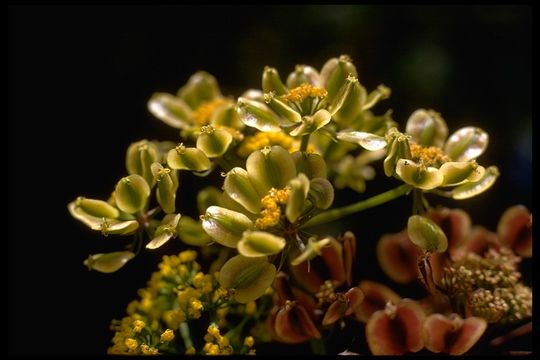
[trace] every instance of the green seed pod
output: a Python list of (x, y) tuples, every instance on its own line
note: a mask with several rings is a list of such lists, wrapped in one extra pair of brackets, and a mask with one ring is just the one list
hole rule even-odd
[(268, 93), (273, 91), (276, 94), (280, 96), (285, 94), (289, 91), (282, 82), (279, 75), (278, 71), (274, 68), (268, 67), (268, 66), (264, 68), (262, 79), (262, 89), (264, 93)]
[(197, 195), (197, 207), (200, 214), (204, 214), (210, 206), (223, 206), (221, 200), (223, 192), (217, 188), (212, 186), (208, 186), (201, 190)]
[(337, 134), (337, 139), (357, 144), (361, 146), (365, 149), (371, 151), (376, 151), (384, 148), (387, 144), (385, 138), (377, 135), (365, 132), (353, 131), (342, 131)]
[(179, 144), (176, 148), (169, 151), (167, 155), (167, 162), (168, 166), (172, 169), (181, 170), (189, 170), (193, 171), (200, 172), (210, 169), (211, 164), (208, 158), (203, 151), (196, 148), (186, 148), (183, 144)]
[(302, 116), (295, 110), (288, 105), (283, 101), (277, 98), (273, 92), (264, 94), (264, 99), (265, 103), (269, 105), (271, 109), (275, 111), (275, 112), (291, 122), (291, 125), (296, 123), (300, 123), (302, 120)]
[(188, 129), (191, 125), (192, 110), (190, 108), (183, 100), (168, 93), (154, 93), (148, 102), (147, 105), (148, 110), (157, 118), (170, 126), (179, 129)]
[(454, 186), (459, 185), (465, 182), (474, 182), (479, 180), (483, 176), (485, 169), (477, 164), (473, 159), (472, 161), (462, 162), (447, 162), (442, 165), (439, 170), (443, 175), (444, 179), (442, 185), (443, 186)]
[(288, 183), (288, 187), (290, 187), (290, 191), (286, 207), (285, 213), (288, 220), (292, 223), (294, 223), (302, 213), (304, 209), (306, 199), (308, 195), (310, 183), (308, 178), (302, 173), (300, 173)]
[(387, 99), (390, 95), (391, 93), (391, 89), (381, 84), (373, 91), (368, 95), (362, 108), (362, 112), (370, 109), (374, 106), (381, 100)]
[(328, 209), (332, 205), (334, 198), (334, 188), (328, 180), (324, 178), (313, 178), (310, 183), (308, 198), (317, 208), (322, 209)]
[(110, 273), (114, 272), (118, 270), (122, 267), (130, 260), (136, 255), (132, 252), (126, 251), (119, 251), (121, 252), (104, 253), (91, 255), (82, 263), (86, 266), (91, 270), (96, 270), (100, 272), (106, 273)]
[(223, 126), (235, 129), (241, 130), (244, 126), (238, 115), (234, 104), (228, 103), (219, 107), (213, 112), (210, 120), (210, 124), (215, 127)]
[(177, 95), (182, 99), (194, 110), (202, 104), (213, 100), (218, 97), (221, 97), (221, 93), (216, 79), (208, 73), (200, 70), (190, 77), (186, 85), (179, 89)]
[(395, 128), (390, 128), (385, 138), (387, 145), (387, 155), (383, 163), (384, 167), (384, 171), (386, 176), (393, 176), (396, 170), (396, 165), (398, 160), (403, 159), (411, 159), (411, 154), (409, 142), (409, 136), (401, 133)]
[(115, 195), (116, 203), (119, 209), (129, 214), (133, 214), (141, 210), (146, 206), (148, 198), (150, 194), (150, 187), (144, 178), (139, 175), (134, 174), (123, 178), (117, 183), (115, 190)]
[(203, 151), (206, 156), (210, 158), (220, 156), (224, 154), (227, 150), (233, 139), (231, 133), (227, 131), (222, 128), (215, 128), (211, 126), (204, 126), (201, 128), (201, 132), (197, 139), (196, 145), (199, 150)]
[(270, 188), (282, 189), (296, 174), (296, 169), (294, 161), (289, 152), (280, 146), (274, 146), (255, 151), (246, 159), (246, 167), (249, 179), (261, 197), (266, 195)]
[(103, 222), (103, 218), (92, 216), (85, 212), (82, 208), (77, 205), (77, 200), (68, 203), (68, 209), (72, 217), (83, 223), (87, 226), (93, 229), (95, 228), (99, 228), (101, 223)]
[(325, 87), (328, 92), (327, 98), (330, 104), (339, 91), (339, 90), (345, 83), (348, 76), (351, 75), (358, 78), (358, 72), (348, 56), (343, 55), (338, 58), (332, 58), (326, 62), (321, 70), (320, 75), (323, 87)]
[(264, 231), (248, 231), (250, 230), (244, 232), (241, 241), (236, 245), (240, 254), (246, 257), (258, 257), (276, 254), (280, 252), (284, 248), (286, 241), (282, 237), (276, 236)]
[(489, 137), (487, 133), (478, 127), (472, 127), (465, 127), (458, 130), (450, 136), (444, 148), (444, 152), (454, 161), (467, 161), (475, 159), (481, 155), (484, 152), (488, 145)]
[(94, 217), (100, 218), (104, 218), (115, 219), (119, 217), (120, 213), (117, 208), (104, 201), (100, 200), (88, 199), (81, 196), (76, 199), (76, 205), (82, 209), (85, 213)]
[(420, 145), (426, 147), (434, 146), (438, 147), (442, 147), (448, 135), (448, 128), (445, 121), (440, 115), (440, 114), (432, 110), (418, 109), (408, 119), (406, 126), (406, 133), (410, 135), (415, 142)]
[(126, 167), (129, 174), (134, 174), (141, 175), (147, 182), (151, 188), (154, 186), (155, 182), (151, 169), (151, 164), (159, 161), (160, 156), (159, 151), (156, 145), (150, 142), (145, 139), (131, 144), (128, 148), (126, 155)]
[(197, 246), (204, 246), (208, 245), (213, 242), (212, 238), (205, 232), (200, 222), (186, 216), (182, 216), (178, 223), (177, 230), (177, 234), (181, 241), (188, 245)]
[(165, 212), (169, 214), (175, 212), (175, 205), (177, 186), (173, 180), (171, 173), (171, 169), (165, 168), (160, 164), (156, 162), (151, 165), (151, 170), (154, 177), (157, 182), (156, 196), (158, 203), (163, 210)]
[(320, 154), (314, 153), (310, 153), (299, 151), (292, 153), (291, 155), (295, 161), (297, 173), (304, 173), (309, 179), (320, 178), (327, 178), (327, 167), (326, 162)]
[(276, 272), (275, 265), (268, 263), (266, 258), (262, 257), (252, 258), (245, 257), (241, 255), (237, 255), (226, 262), (221, 269), (219, 275), (219, 282), (224, 288), (233, 289), (233, 298), (237, 301), (244, 304), (257, 299), (264, 294), (266, 290), (272, 283), (275, 277)]
[(323, 127), (328, 124), (331, 120), (331, 115), (326, 109), (322, 109), (317, 111), (314, 115), (310, 116), (306, 116), (302, 118), (302, 123), (289, 133), (292, 136), (301, 136), (305, 135), (310, 134)]
[(153, 238), (146, 246), (147, 249), (157, 249), (163, 245), (172, 238), (176, 236), (177, 232), (177, 228), (181, 215), (179, 214), (167, 214), (163, 219), (160, 226), (158, 226), (156, 230)]
[(266, 104), (256, 101), (241, 97), (237, 101), (237, 113), (242, 122), (246, 125), (257, 129), (264, 132), (273, 132), (280, 131), (280, 119)]
[(311, 66), (303, 65), (296, 65), (295, 71), (290, 73), (288, 77), (286, 82), (289, 89), (292, 89), (298, 87), (303, 84), (308, 84), (317, 87), (321, 87), (321, 79), (319, 74), (317, 70)]
[(355, 77), (349, 76), (335, 97), (330, 106), (330, 112), (336, 121), (342, 124), (349, 124), (361, 111), (367, 96), (365, 88), (361, 85)]
[(448, 243), (446, 235), (438, 225), (430, 219), (426, 217), (418, 215), (411, 215), (408, 220), (407, 232), (410, 239), (415, 245), (427, 252), (437, 252), (441, 253), (447, 250)]
[(228, 172), (224, 182), (223, 190), (234, 200), (240, 204), (249, 211), (254, 214), (258, 214), (261, 208), (259, 195), (249, 179), (247, 171), (240, 167), (236, 167)]
[(92, 226), (92, 230), (96, 230), (101, 231), (102, 235), (107, 236), (111, 234), (114, 235), (130, 235), (134, 233), (139, 227), (139, 223), (135, 220), (120, 221), (116, 220), (107, 220), (104, 217), (99, 225), (96, 224)]
[(291, 261), (291, 265), (296, 266), (302, 263), (313, 259), (317, 256), (321, 255), (322, 248), (330, 243), (330, 238), (326, 238), (316, 241), (316, 237), (312, 237), (308, 239), (308, 243), (305, 249), (299, 256), (295, 258)]
[(485, 191), (491, 187), (495, 182), (499, 175), (499, 169), (495, 166), (489, 166), (485, 171), (482, 177), (478, 180), (474, 182), (469, 182), (459, 186), (455, 187), (452, 191), (452, 197), (459, 200), (473, 197)]
[(399, 159), (396, 165), (396, 173), (405, 183), (424, 190), (430, 190), (442, 185), (444, 178), (440, 170), (432, 167), (427, 167), (406, 159)]
[(247, 216), (241, 213), (217, 206), (212, 206), (207, 209), (206, 213), (202, 218), (202, 226), (206, 233), (210, 236), (217, 242), (228, 247), (236, 248), (238, 242), (241, 240), (243, 232), (253, 228), (253, 223)]

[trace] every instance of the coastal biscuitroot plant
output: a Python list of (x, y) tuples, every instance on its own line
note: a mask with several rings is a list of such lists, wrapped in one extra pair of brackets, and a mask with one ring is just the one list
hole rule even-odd
[[(257, 345), (274, 341), (287, 344), (310, 343), (312, 353), (353, 353), (347, 349), (334, 349), (329, 342), (331, 335), (350, 327), (362, 330), (353, 339), (363, 338), (372, 354), (406, 354), (420, 351), (458, 355), (470, 352), (491, 326), (525, 321), (532, 316), (532, 290), (521, 282), (517, 266), (522, 257), (532, 257), (532, 219), (527, 208), (516, 206), (503, 215), (498, 228), (499, 242), (470, 229), (470, 220), (465, 212), (430, 206), (425, 195), (464, 200), (482, 193), (491, 187), (500, 174), (495, 166), (483, 167), (476, 161), (488, 146), (488, 133), (471, 125), (449, 134), (447, 124), (437, 111), (420, 109), (411, 114), (402, 132), (390, 111), (376, 116), (372, 108), (390, 96), (390, 89), (382, 84), (369, 93), (359, 81), (356, 68), (347, 55), (329, 59), (319, 71), (309, 65), (297, 65), (284, 82), (276, 69), (267, 66), (263, 71), (261, 89), (249, 89), (237, 98), (223, 95), (214, 76), (202, 71), (196, 73), (174, 94), (158, 92), (149, 97), (148, 111), (173, 129), (170, 141), (140, 139), (129, 146), (125, 156), (126, 176), (119, 179), (110, 196), (104, 200), (80, 196), (67, 205), (72, 217), (104, 236), (128, 236), (132, 242), (115, 252), (91, 254), (84, 262), (89, 269), (104, 273), (119, 271), (144, 249), (154, 251), (172, 239), (179, 239), (183, 250), (177, 255), (166, 255), (144, 289), (139, 289), (139, 299), (129, 303), (125, 318), (111, 322), (115, 332), (109, 354), (255, 354)], [(426, 289), (426, 298), (416, 300), (402, 297), (388, 286), (369, 280), (369, 270), (356, 261), (358, 243), (369, 240), (349, 230), (341, 234), (315, 227), (355, 214), (361, 223), (360, 212), (409, 194), (413, 204), (411, 214), (392, 214), (408, 226), (405, 232), (384, 235), (378, 244), (377, 257), (384, 272), (401, 285), (419, 279)], [(374, 163), (382, 159), (384, 174), (395, 179), (398, 186), (367, 198), (363, 194), (375, 176)], [(178, 194), (195, 191), (182, 186), (182, 178), (191, 176), (219, 179), (214, 185), (197, 188), (196, 204), (180, 203)], [(343, 207), (332, 207), (337, 191), (347, 187), (358, 193), (358, 199)], [(198, 217), (187, 209), (197, 209)]]

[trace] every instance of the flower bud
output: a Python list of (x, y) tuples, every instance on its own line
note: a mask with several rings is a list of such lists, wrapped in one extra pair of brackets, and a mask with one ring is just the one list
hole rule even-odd
[(430, 219), (426, 217), (418, 215), (412, 215), (408, 221), (407, 232), (410, 239), (415, 245), (427, 252), (443, 252), (447, 250), (448, 243), (446, 235), (438, 225)]
[(489, 138), (488, 134), (480, 128), (468, 126), (460, 129), (453, 133), (448, 139), (444, 148), (444, 152), (454, 161), (467, 161), (475, 159), (481, 155), (488, 146)]
[(231, 133), (227, 131), (222, 128), (215, 128), (210, 125), (201, 127), (201, 132), (197, 139), (196, 145), (199, 150), (203, 151), (206, 156), (210, 158), (220, 156), (224, 154), (227, 150), (233, 139)]
[(275, 266), (269, 263), (265, 257), (248, 258), (241, 255), (237, 255), (226, 262), (221, 269), (219, 273), (219, 283), (225, 288), (234, 290), (232, 291), (234, 299), (239, 302), (245, 304), (258, 298), (263, 295), (266, 290), (272, 283), (275, 277), (276, 271)]
[(287, 184), (296, 174), (296, 169), (294, 161), (292, 157), (287, 150), (279, 146), (273, 146), (258, 150), (253, 152), (246, 160), (246, 167), (249, 179), (261, 197), (266, 195), (270, 188), (283, 189)]
[(177, 184), (175, 184), (171, 175), (171, 169), (165, 168), (158, 162), (152, 164), (151, 168), (153, 176), (157, 182), (156, 198), (158, 202), (163, 211), (169, 214), (174, 213), (175, 209), (176, 192), (177, 188)]
[(259, 214), (261, 207), (259, 195), (249, 179), (247, 171), (240, 167), (236, 167), (228, 172), (224, 182), (223, 190), (234, 200), (240, 204), (249, 211), (254, 214)]
[(228, 247), (236, 248), (238, 242), (241, 240), (243, 232), (253, 228), (253, 223), (247, 216), (241, 213), (217, 206), (212, 206), (207, 209), (206, 213), (202, 218), (202, 226), (206, 233), (212, 237), (217, 242)]
[(200, 172), (210, 169), (211, 164), (208, 158), (204, 153), (204, 152), (196, 148), (186, 148), (182, 143), (174, 149), (169, 150), (167, 157), (167, 162), (168, 166), (172, 169), (181, 170), (188, 170)]
[(416, 143), (424, 147), (436, 146), (437, 147), (442, 147), (448, 135), (448, 128), (445, 121), (440, 115), (440, 114), (432, 110), (418, 109), (408, 119), (406, 126), (406, 133), (409, 134)]
[(188, 129), (191, 125), (191, 121), (192, 111), (189, 107), (183, 100), (168, 93), (154, 93), (147, 104), (148, 110), (157, 118), (173, 128), (182, 129)]
[(119, 252), (115, 252), (103, 254), (103, 253), (91, 255), (82, 263), (90, 269), (96, 270), (105, 273), (110, 273), (114, 272), (118, 270), (122, 267), (130, 260), (136, 255), (132, 252), (126, 251)]
[(287, 218), (291, 223), (295, 222), (304, 210), (305, 203), (309, 190), (310, 183), (308, 178), (301, 172), (297, 177), (293, 178), (288, 184), (291, 190), (290, 191), (288, 200), (286, 206), (286, 211), (285, 213)]
[(275, 92), (275, 94), (280, 96), (286, 94), (288, 91), (284, 84), (282, 82), (279, 75), (278, 71), (274, 68), (268, 66), (264, 68), (262, 79), (262, 89), (264, 93)]
[(150, 187), (144, 178), (139, 175), (134, 174), (123, 178), (117, 183), (115, 190), (115, 197), (118, 208), (126, 213), (133, 214), (141, 210), (146, 206), (148, 198), (150, 194)]
[(280, 131), (280, 120), (278, 117), (267, 105), (260, 102), (241, 97), (237, 101), (237, 112), (239, 117), (245, 125), (252, 127), (264, 132), (273, 132)]
[(208, 73), (200, 70), (190, 77), (186, 85), (179, 89), (177, 95), (182, 99), (193, 109), (195, 109), (204, 103), (212, 100), (221, 95), (216, 79)]
[(321, 70), (320, 75), (323, 86), (328, 91), (327, 100), (331, 103), (345, 82), (348, 76), (351, 75), (357, 78), (358, 74), (356, 69), (349, 57), (345, 55), (342, 55), (338, 58), (332, 58), (325, 63)]
[(248, 230), (244, 232), (241, 240), (237, 246), (239, 253), (246, 257), (258, 257), (276, 254), (280, 252), (284, 248), (286, 241), (282, 237), (276, 236), (264, 231), (250, 231)]
[(104, 201), (100, 200), (88, 199), (81, 196), (76, 199), (76, 206), (81, 208), (85, 213), (94, 217), (101, 218), (106, 218), (115, 219), (119, 217), (120, 213), (115, 207)]

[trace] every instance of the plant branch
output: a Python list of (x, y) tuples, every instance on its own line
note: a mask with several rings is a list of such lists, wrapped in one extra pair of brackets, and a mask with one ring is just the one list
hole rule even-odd
[(309, 227), (330, 222), (344, 217), (385, 203), (408, 193), (412, 187), (406, 183), (400, 186), (372, 197), (347, 206), (330, 210), (315, 216), (300, 227), (300, 228)]

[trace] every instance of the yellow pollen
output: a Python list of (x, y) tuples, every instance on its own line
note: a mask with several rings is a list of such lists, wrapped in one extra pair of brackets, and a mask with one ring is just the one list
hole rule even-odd
[(262, 209), (260, 215), (260, 217), (256, 220), (255, 225), (258, 229), (265, 229), (277, 225), (279, 222), (281, 214), (281, 208), (278, 206), (286, 203), (288, 199), (289, 193), (289, 188), (279, 189), (271, 188), (268, 193), (261, 199), (261, 203)]
[(446, 162), (450, 161), (450, 158), (446, 155), (444, 153), (441, 148), (433, 146), (429, 147), (424, 147), (420, 145), (414, 143), (410, 143), (411, 156), (413, 160), (422, 162), (426, 166), (439, 166)]
[(216, 98), (216, 99), (206, 102), (202, 104), (194, 111), (192, 115), (195, 122), (200, 126), (207, 125), (209, 122), (214, 111), (220, 106), (226, 103), (225, 99), (220, 98)]
[(321, 98), (327, 96), (327, 91), (324, 89), (319, 87), (315, 87), (312, 85), (305, 83), (293, 89), (287, 94), (282, 96), (282, 99), (291, 102), (299, 102), (303, 101), (306, 97), (319, 97)]
[(245, 138), (238, 148), (237, 152), (239, 156), (243, 157), (247, 157), (254, 151), (265, 148), (265, 147), (274, 145), (278, 145), (284, 148), (290, 152), (297, 150), (299, 146), (296, 141), (286, 134), (282, 132), (259, 132), (254, 135)]

